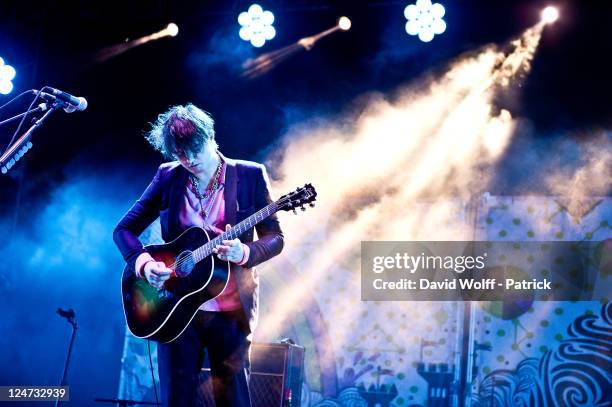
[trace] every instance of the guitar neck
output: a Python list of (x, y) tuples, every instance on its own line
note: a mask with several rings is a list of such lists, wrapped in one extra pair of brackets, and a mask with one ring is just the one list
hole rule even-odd
[(276, 202), (273, 202), (242, 221), (233, 227), (228, 231), (224, 232), (197, 249), (193, 251), (193, 257), (196, 263), (211, 255), (213, 252), (212, 250), (224, 240), (230, 240), (234, 239), (272, 215), (278, 211), (278, 206)]

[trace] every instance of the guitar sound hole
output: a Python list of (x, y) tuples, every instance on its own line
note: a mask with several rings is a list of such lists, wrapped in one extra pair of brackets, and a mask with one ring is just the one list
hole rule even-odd
[(195, 265), (192, 253), (191, 251), (183, 251), (177, 258), (175, 263), (176, 265), (175, 272), (178, 277), (184, 277), (190, 274), (193, 269)]

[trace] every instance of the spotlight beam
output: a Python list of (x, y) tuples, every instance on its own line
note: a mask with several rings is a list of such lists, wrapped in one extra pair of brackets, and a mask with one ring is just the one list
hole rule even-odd
[[(296, 313), (306, 308), (310, 295), (321, 291), (329, 275), (341, 280), (346, 290), (338, 303), (353, 310), (354, 320), (359, 320), (360, 310), (372, 312), (372, 308), (359, 302), (359, 287), (357, 275), (360, 237), (369, 234), (373, 240), (421, 240), (425, 236), (435, 236), (437, 240), (473, 238), (472, 225), (456, 218), (456, 203), (447, 200), (450, 195), (466, 200), (479, 194), (479, 188), (488, 184), (489, 180), (483, 180), (482, 168), (496, 163), (510, 143), (516, 123), (510, 112), (503, 110), (498, 114), (494, 113), (496, 94), (528, 73), (539, 42), (541, 30), (533, 26), (507, 48), (485, 47), (478, 53), (453, 64), (445, 75), (429, 84), (427, 93), (403, 92), (405, 96), (394, 102), (375, 100), (355, 116), (347, 116), (354, 125), (348, 130), (344, 124), (348, 118), (343, 117), (336, 123), (313, 124), (288, 133), (289, 137), (297, 136), (282, 151), (284, 159), (278, 166), (280, 179), (273, 187), (282, 190), (307, 173), (316, 182), (321, 197), (317, 219), (297, 219), (283, 224), (287, 234), (300, 236), (286, 251), (285, 258), (300, 259), (300, 275), (287, 289), (273, 295), (267, 315), (260, 322), (257, 335), (261, 338), (273, 338)], [(355, 333), (349, 317), (330, 326), (335, 343), (342, 344)], [(403, 303), (390, 303), (384, 306), (398, 314), (405, 311)], [(391, 212), (399, 222), (380, 224), (380, 218)], [(310, 249), (322, 239), (326, 240), (326, 249), (323, 253)], [(350, 213), (351, 216), (336, 217), (337, 213)], [(325, 308), (333, 310), (333, 302)], [(355, 167), (354, 162), (366, 163)]]
[(168, 26), (161, 30), (152, 34), (145, 36), (120, 44), (118, 44), (104, 48), (95, 54), (95, 61), (99, 63), (104, 62), (119, 55), (120, 55), (129, 50), (136, 47), (155, 40), (166, 37), (175, 37), (178, 33), (178, 26), (171, 22)]
[(337, 25), (335, 26), (312, 36), (307, 37), (300, 39), (297, 43), (303, 47), (304, 49), (308, 51), (313, 48), (317, 41), (324, 37), (342, 29)]
[(243, 77), (254, 78), (262, 75), (270, 71), (280, 63), (294, 54), (303, 49), (307, 51), (311, 50), (319, 40), (337, 31), (345, 31), (349, 29), (351, 24), (350, 20), (346, 17), (341, 17), (336, 25), (326, 30), (311, 36), (302, 38), (296, 42), (286, 47), (270, 52), (263, 54), (256, 58), (247, 60), (243, 65)]

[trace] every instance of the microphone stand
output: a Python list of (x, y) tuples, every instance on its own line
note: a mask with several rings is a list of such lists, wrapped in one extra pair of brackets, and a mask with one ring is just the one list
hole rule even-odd
[(45, 111), (49, 108), (48, 107), (46, 103), (40, 103), (36, 108), (17, 115), (7, 119), (0, 122), (0, 126), (21, 118), (21, 117), (32, 114)]
[[(71, 324), (72, 328), (72, 333), (70, 343), (68, 349), (67, 355), (62, 377), (60, 384), (62, 386), (66, 385), (66, 379), (70, 360), (73, 346), (76, 336), (76, 332), (78, 328), (75, 319), (75, 314), (73, 310), (66, 311), (60, 309), (56, 310), (59, 315), (67, 319), (67, 321)], [(55, 407), (59, 406), (59, 398), (57, 398), (55, 402)]]
[(30, 148), (31, 144), (30, 140), (34, 131), (39, 128), (50, 115), (57, 110), (66, 106), (67, 104), (58, 100), (53, 103), (50, 109), (46, 111), (42, 117), (35, 121), (33, 125), (17, 140), (0, 156), (0, 168), (2, 169), (2, 173), (6, 173), (15, 163), (15, 156), (18, 154), (17, 160)]

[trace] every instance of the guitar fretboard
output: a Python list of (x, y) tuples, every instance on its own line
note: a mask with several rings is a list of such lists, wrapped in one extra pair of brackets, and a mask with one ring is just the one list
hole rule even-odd
[(196, 263), (211, 255), (213, 248), (222, 243), (223, 240), (230, 240), (234, 239), (242, 234), (246, 231), (278, 211), (278, 206), (276, 202), (270, 204), (258, 211), (230, 229), (230, 230), (223, 233), (192, 252), (193, 258)]

